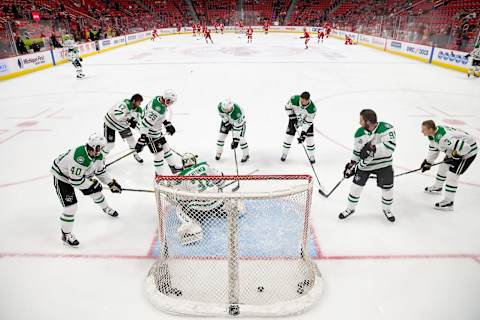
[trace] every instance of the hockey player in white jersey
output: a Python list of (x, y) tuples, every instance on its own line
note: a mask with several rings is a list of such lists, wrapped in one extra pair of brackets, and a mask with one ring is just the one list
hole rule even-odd
[(292, 141), (297, 131), (301, 132), (298, 138), (299, 143), (306, 141), (306, 148), (309, 160), (313, 165), (315, 162), (315, 154), (314, 131), (313, 123), (316, 113), (316, 108), (313, 102), (311, 101), (309, 92), (304, 92), (300, 95), (292, 96), (285, 106), (285, 110), (288, 116), (289, 120), (283, 145), (283, 149), (281, 157), (281, 161), (285, 161), (291, 146)]
[(245, 138), (246, 124), (244, 111), (240, 106), (229, 99), (226, 99), (219, 103), (217, 109), (221, 118), (220, 131), (217, 142), (217, 147), (215, 159), (219, 160), (222, 154), (226, 137), (231, 130), (232, 132), (232, 138), (231, 148), (234, 149), (238, 148), (239, 144), (243, 154), (241, 162), (246, 162), (249, 158), (249, 150), (247, 142)]
[(68, 61), (70, 61), (76, 69), (76, 75), (77, 79), (85, 78), (85, 74), (83, 72), (82, 64), (80, 63), (84, 60), (79, 56), (79, 51), (74, 41), (72, 40), (67, 40), (66, 39), (65, 44), (67, 48), (67, 57)]
[(135, 149), (139, 154), (147, 144), (154, 157), (154, 166), (156, 175), (159, 176), (163, 174), (164, 159), (166, 160), (172, 172), (175, 173), (179, 171), (172, 156), (172, 152), (162, 131), (163, 125), (169, 135), (173, 135), (176, 131), (173, 125), (166, 118), (167, 112), (167, 108), (171, 107), (177, 100), (177, 95), (171, 90), (166, 90), (163, 95), (154, 97), (146, 106), (144, 109), (139, 125), (141, 135), (136, 144)]
[(102, 150), (106, 144), (105, 138), (97, 134), (92, 134), (89, 138), (86, 144), (70, 150), (58, 156), (54, 161), (51, 170), (56, 191), (63, 208), (63, 212), (60, 218), (62, 222), (61, 230), (63, 243), (68, 246), (77, 247), (80, 243), (72, 233), (74, 219), (77, 209), (77, 201), (74, 188), (78, 188), (85, 195), (90, 197), (104, 212), (113, 217), (118, 217), (118, 212), (109, 207), (102, 193), (102, 186), (96, 177), (109, 186), (112, 193), (121, 193), (122, 188), (106, 171)]
[(135, 129), (142, 113), (140, 105), (144, 98), (139, 94), (135, 94), (129, 99), (125, 99), (111, 107), (106, 114), (104, 118), (104, 135), (107, 141), (107, 144), (104, 149), (104, 153), (107, 155), (114, 148), (116, 131), (120, 134), (121, 138), (125, 139), (131, 150), (134, 151), (133, 156), (139, 163), (143, 163), (143, 159), (138, 154), (135, 149), (136, 141), (132, 133), (131, 128)]
[[(237, 200), (225, 199), (206, 199), (189, 197), (187, 198), (180, 196), (174, 199), (179, 205), (177, 208), (177, 215), (181, 222), (181, 226), (178, 229), (179, 237), (182, 244), (187, 245), (198, 241), (203, 238), (203, 232), (201, 223), (208, 218), (212, 217), (225, 218), (227, 214), (227, 211), (236, 210), (239, 216), (243, 214), (245, 210), (243, 203)], [(222, 176), (224, 174), (209, 166), (206, 162), (197, 163), (197, 157), (190, 153), (185, 153), (182, 158), (183, 169), (177, 176)], [(193, 180), (178, 180), (175, 187), (193, 193), (218, 193), (223, 191), (224, 180), (218, 180), (197, 179)]]
[(427, 120), (422, 123), (422, 133), (429, 138), (429, 147), (427, 157), (421, 164), (422, 172), (428, 171), (441, 152), (445, 153), (444, 163), (440, 164), (435, 181), (433, 185), (425, 188), (425, 193), (441, 193), (445, 182), (445, 194), (443, 200), (435, 204), (434, 208), (440, 210), (450, 211), (454, 209), (454, 204), (459, 178), (469, 167), (474, 160), (478, 151), (477, 143), (473, 137), (467, 133), (461, 130), (452, 127), (436, 125), (433, 120)]
[(476, 77), (480, 77), (480, 43), (477, 43), (475, 46), (474, 50), (473, 50), (465, 56), (467, 58), (472, 57), (471, 64), (467, 72), (468, 77), (473, 74)]
[(348, 197), (348, 204), (346, 209), (339, 215), (339, 219), (344, 219), (354, 213), (364, 187), (371, 174), (376, 175), (377, 185), (382, 191), (382, 206), (384, 215), (390, 222), (394, 222), (395, 218), (391, 211), (391, 206), (393, 202), (393, 192), (394, 174), (392, 166), (392, 156), (396, 146), (396, 134), (393, 126), (385, 122), (378, 122), (376, 113), (370, 109), (363, 109), (360, 114), (360, 123), (361, 127), (355, 133), (353, 154), (350, 162), (346, 164), (343, 177), (347, 178), (354, 176), (353, 182)]

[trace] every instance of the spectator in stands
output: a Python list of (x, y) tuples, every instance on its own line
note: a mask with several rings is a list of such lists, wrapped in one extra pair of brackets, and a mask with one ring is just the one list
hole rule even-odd
[(15, 4), (12, 4), (11, 7), (11, 11), (16, 19), (19, 19), (20, 17), (18, 10)]
[(54, 48), (61, 48), (62, 46), (57, 39), (55, 34), (53, 32), (50, 38), (51, 44), (51, 46)]
[(19, 36), (16, 36), (15, 41), (18, 53), (21, 54), (27, 54), (28, 52), (24, 42)]

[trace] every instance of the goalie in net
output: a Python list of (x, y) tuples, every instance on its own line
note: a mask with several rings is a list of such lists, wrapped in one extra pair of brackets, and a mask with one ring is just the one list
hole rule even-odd
[[(253, 175), (225, 176), (203, 162), (198, 163), (195, 155), (187, 154), (182, 159), (184, 168), (178, 176), (157, 176), (155, 187), (158, 211), (158, 245), (154, 251), (158, 258), (151, 268), (146, 279), (147, 294), (151, 302), (162, 311), (184, 315), (211, 316), (277, 316), (301, 313), (317, 302), (323, 288), (321, 275), (311, 258), (314, 250), (310, 227), (310, 211), (312, 192), (312, 177), (305, 175)], [(227, 186), (241, 184), (240, 192), (234, 192)]]
[[(203, 221), (211, 217), (227, 217), (226, 206), (228, 202), (230, 208), (235, 207), (240, 214), (243, 214), (245, 208), (240, 200), (211, 199), (186, 199), (181, 196), (170, 196), (170, 200), (177, 205), (176, 212), (181, 224), (177, 231), (181, 245), (187, 245), (192, 244), (203, 239), (203, 231), (201, 225)], [(183, 180), (169, 181), (166, 185), (170, 187), (189, 192), (200, 193), (216, 193), (223, 192), (224, 180), (199, 180)], [(187, 153), (182, 156), (183, 169), (177, 176), (223, 176), (223, 173), (211, 167), (205, 162), (197, 163), (197, 156), (191, 153)]]

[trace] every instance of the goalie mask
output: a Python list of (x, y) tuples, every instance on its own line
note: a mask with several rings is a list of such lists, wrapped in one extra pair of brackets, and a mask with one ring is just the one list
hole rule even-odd
[(102, 150), (105, 146), (106, 145), (106, 141), (105, 137), (101, 136), (96, 133), (93, 133), (89, 138), (87, 144), (87, 149), (93, 150), (95, 152), (94, 154), (95, 156), (99, 156)]
[(233, 109), (234, 105), (232, 101), (230, 99), (226, 99), (221, 102), (221, 107), (222, 111), (226, 113), (230, 113)]
[(188, 168), (197, 164), (196, 157), (197, 159), (197, 156), (193, 154), (189, 153), (187, 153), (182, 156), (182, 164), (184, 169)]

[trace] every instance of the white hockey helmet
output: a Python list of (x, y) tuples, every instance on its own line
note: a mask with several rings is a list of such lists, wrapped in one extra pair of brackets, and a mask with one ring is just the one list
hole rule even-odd
[(234, 105), (231, 99), (226, 99), (221, 102), (221, 108), (224, 112), (229, 113), (233, 110)]
[(193, 166), (197, 164), (196, 158), (197, 160), (197, 156), (191, 153), (184, 153), (182, 157), (182, 164), (184, 169)]
[[(162, 96), (165, 101), (169, 106), (177, 101), (177, 95), (173, 90), (169, 89), (168, 89), (164, 91), (163, 96)], [(168, 103), (167, 101), (168, 99)]]
[(105, 138), (97, 133), (93, 133), (93, 134), (89, 136), (87, 144), (88, 147), (92, 148), (97, 156), (101, 153), (102, 150), (105, 146), (107, 142)]

